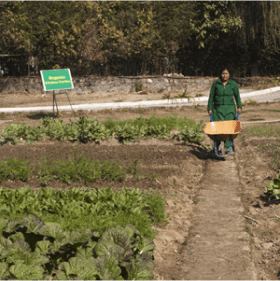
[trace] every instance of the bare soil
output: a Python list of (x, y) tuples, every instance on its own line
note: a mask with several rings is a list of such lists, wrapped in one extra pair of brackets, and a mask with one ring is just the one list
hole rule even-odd
[[(194, 251), (191, 247), (195, 237), (206, 237), (212, 233), (217, 233), (221, 231), (238, 250), (241, 240), (231, 238), (232, 229), (216, 223), (208, 223), (198, 231), (197, 220), (205, 204), (200, 200), (201, 192), (206, 189), (205, 184), (209, 176), (209, 185), (207, 189), (211, 190), (211, 181), (210, 176), (214, 172), (209, 168), (221, 169), (221, 164), (229, 161), (237, 171), (234, 177), (238, 184), (235, 194), (242, 209), (239, 213), (243, 223), (240, 232), (246, 232), (247, 236), (241, 241), (247, 245), (247, 252), (246, 256), (252, 264), (251, 275), (242, 278), (238, 273), (244, 271), (244, 266), (240, 263), (232, 263), (232, 272), (229, 279), (260, 279), (266, 280), (279, 279), (280, 265), (280, 206), (278, 201), (269, 201), (263, 194), (267, 183), (276, 177), (277, 171), (272, 168), (273, 152), (269, 146), (280, 141), (280, 138), (265, 138), (247, 137), (246, 128), (251, 124), (263, 126), (268, 124), (254, 123), (250, 119), (262, 119), (266, 121), (279, 120), (280, 103), (248, 105), (244, 107), (240, 118), (243, 128), (242, 132), (235, 141), (236, 151), (234, 155), (229, 157), (225, 162), (218, 159), (208, 150), (193, 144), (184, 145), (180, 142), (169, 139), (150, 139), (124, 145), (119, 143), (115, 140), (106, 140), (99, 145), (93, 144), (76, 144), (46, 140), (36, 144), (26, 145), (22, 142), (18, 145), (4, 145), (0, 147), (1, 160), (7, 157), (16, 157), (30, 160), (32, 164), (36, 163), (44, 156), (52, 155), (57, 159), (66, 159), (71, 157), (75, 154), (83, 154), (93, 160), (114, 160), (118, 158), (123, 163), (128, 166), (139, 156), (141, 163), (138, 173), (144, 176), (137, 179), (130, 177), (126, 183), (114, 183), (101, 181), (88, 186), (99, 188), (110, 187), (118, 189), (124, 186), (129, 187), (135, 187), (164, 195), (166, 205), (166, 211), (169, 215), (168, 224), (155, 227), (157, 235), (154, 241), (156, 248), (154, 254), (155, 259), (154, 278), (158, 280), (187, 279), (199, 279), (199, 268), (197, 274), (188, 275), (190, 270), (189, 265)], [(109, 110), (97, 112), (77, 112), (76, 117), (70, 112), (60, 113), (65, 123), (74, 118), (83, 115), (103, 121), (109, 118), (120, 120), (137, 118), (141, 114), (145, 119), (153, 115), (160, 116), (168, 116), (175, 115), (208, 122), (209, 118), (205, 106), (191, 107), (131, 110), (127, 109), (118, 111)], [(40, 125), (40, 119), (47, 114), (33, 113), (31, 114), (1, 114), (0, 129), (11, 123), (23, 122), (27, 125)], [(13, 101), (1, 96), (1, 107), (28, 106), (34, 105), (29, 96), (21, 97), (14, 97)], [(26, 182), (1, 182), (1, 186), (12, 188), (18, 188), (27, 185), (35, 189), (40, 187), (39, 181), (34, 178)], [(78, 183), (67, 185), (55, 181), (48, 184), (55, 188), (69, 188), (73, 186), (82, 186)], [(219, 179), (226, 187), (231, 185), (230, 177), (225, 173), (219, 173)], [(210, 264), (205, 263), (203, 271), (209, 273), (205, 279), (216, 279)], [(205, 260), (215, 260), (215, 251), (205, 252), (198, 249)], [(218, 207), (221, 213), (227, 213), (229, 208), (226, 204)], [(213, 195), (218, 197), (221, 192), (213, 188)], [(204, 144), (213, 144), (207, 136)], [(71, 97), (73, 103), (82, 101)], [(51, 106), (51, 98), (45, 103)], [(222, 279), (228, 279), (225, 275), (220, 275)], [(36, 105), (44, 101), (37, 100)], [(227, 259), (225, 246), (225, 255), (223, 259)], [(270, 123), (276, 126), (280, 123)], [(93, 102), (88, 96), (88, 101)]]

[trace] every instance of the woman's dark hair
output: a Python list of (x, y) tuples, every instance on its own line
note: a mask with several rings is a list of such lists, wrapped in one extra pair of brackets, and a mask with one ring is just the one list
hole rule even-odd
[(225, 70), (229, 72), (230, 75), (230, 72), (228, 68), (227, 67), (223, 67), (225, 68), (222, 68), (219, 74), (219, 78), (223, 79), (222, 78), (221, 75), (224, 70), (225, 72)]

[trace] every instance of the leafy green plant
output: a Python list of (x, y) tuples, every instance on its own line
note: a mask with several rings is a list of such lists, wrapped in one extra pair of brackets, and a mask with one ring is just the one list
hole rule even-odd
[(2, 142), (14, 144), (16, 144), (18, 143), (21, 136), (23, 135), (24, 131), (24, 124), (22, 123), (20, 124), (11, 124), (3, 129), (1, 133), (0, 140)]
[(35, 127), (25, 126), (23, 123), (19, 124), (12, 124), (2, 130), (0, 137), (0, 142), (16, 144), (21, 140), (25, 140), (27, 144), (47, 137), (51, 139), (60, 140), (67, 140), (73, 142), (78, 142), (87, 143), (93, 141), (97, 143), (112, 136), (122, 142), (135, 141), (141, 138), (170, 136), (170, 131), (176, 128), (179, 129), (183, 127), (193, 128), (195, 124), (194, 120), (186, 119), (182, 119), (175, 116), (160, 118), (153, 116), (148, 119), (144, 119), (140, 114), (140, 117), (133, 120), (117, 121), (109, 119), (102, 123), (99, 123), (97, 119), (92, 120), (85, 116), (78, 118), (76, 122), (70, 121), (68, 124), (64, 125), (62, 119), (54, 119), (50, 117), (46, 117), (41, 120), (41, 127)]
[[(54, 119), (52, 120), (54, 121), (43, 127), (45, 130), (46, 135), (52, 139), (61, 140), (64, 138), (65, 134), (65, 127), (63, 124), (63, 120), (61, 119)], [(49, 120), (45, 123), (45, 124), (49, 122)]]
[(180, 95), (179, 94), (178, 98), (189, 98), (189, 97), (185, 91)]
[(251, 105), (257, 105), (257, 102), (256, 101), (251, 99), (247, 99), (246, 101), (242, 102), (242, 106)]
[(134, 176), (135, 178), (140, 179), (141, 175), (140, 175), (139, 171), (141, 164), (141, 160), (138, 156), (128, 168), (128, 172)]
[(167, 100), (171, 99), (171, 94), (169, 91), (168, 93), (163, 95), (162, 98), (163, 99), (169, 99)]
[(81, 182), (85, 184), (94, 182), (98, 179), (104, 179), (108, 181), (117, 181), (122, 182), (125, 178), (125, 174), (122, 167), (120, 163), (108, 161), (91, 161), (83, 155), (77, 157), (66, 161), (62, 160), (57, 161), (51, 157), (47, 158), (43, 158), (39, 163), (39, 167), (37, 172), (37, 176), (41, 181), (44, 187), (49, 183), (50, 180), (58, 180), (69, 184), (72, 182)]
[(145, 177), (147, 177), (145, 178), (151, 181), (155, 179), (158, 179), (159, 177), (159, 175), (153, 172), (148, 173)]
[(194, 102), (193, 104), (193, 108), (196, 109), (198, 108), (199, 104)]
[(174, 135), (174, 138), (178, 138), (179, 140), (183, 140), (184, 143), (190, 143), (188, 142), (199, 144), (205, 139), (205, 135), (201, 134), (203, 133), (202, 124), (203, 121), (201, 119), (201, 121), (194, 126), (195, 127), (190, 127), (186, 126), (181, 129), (179, 134)]
[(276, 199), (280, 199), (280, 175), (277, 175), (277, 177), (267, 184), (266, 191), (263, 193), (266, 195), (271, 199), (274, 198)]
[[(159, 220), (166, 217), (160, 212), (164, 210), (164, 200), (158, 196), (143, 194), (138, 190), (130, 190), (124, 189), (120, 192), (114, 194), (111, 189), (101, 190), (88, 190), (73, 189), (66, 192), (61, 190), (57, 191), (50, 188), (33, 191), (28, 187), (18, 190), (0, 189), (0, 211), (1, 215), (0, 222), (0, 259), (1, 277), (9, 279), (53, 279), (62, 280), (75, 278), (80, 279), (132, 279), (150, 280), (153, 276), (149, 269), (153, 267), (153, 260), (152, 253), (154, 246), (151, 239), (141, 233), (136, 227), (128, 223), (134, 215), (141, 227), (145, 221), (145, 227), (139, 228), (147, 234), (147, 228), (151, 227), (146, 218), (150, 217), (155, 224)], [(81, 224), (82, 218), (87, 217), (91, 223), (89, 227)], [(11, 200), (18, 207), (11, 212), (5, 212), (9, 206), (12, 210)], [(54, 212), (61, 221), (52, 222), (54, 218)], [(70, 220), (71, 230), (64, 222)], [(122, 222), (118, 221), (119, 213), (123, 218)], [(39, 213), (46, 219), (42, 220), (38, 215)], [(17, 200), (21, 200), (21, 204), (17, 204)], [(93, 210), (97, 214), (93, 217)], [(72, 222), (76, 220), (80, 225)], [(83, 202), (82, 206), (76, 203)], [(98, 223), (92, 225), (93, 221)], [(50, 218), (49, 214), (53, 214)]]
[(147, 126), (141, 126), (134, 125), (127, 123), (125, 123), (124, 126), (118, 126), (116, 129), (116, 135), (119, 140), (124, 143), (128, 142), (129, 141), (135, 141), (140, 138), (144, 136), (146, 132), (147, 128)]
[(46, 224), (40, 217), (30, 215), (18, 220), (0, 219), (0, 246), (1, 254), (0, 258), (1, 278), (12, 279), (30, 280), (39, 279), (53, 279), (57, 280), (76, 279), (104, 280), (111, 279), (126, 279), (128, 278), (150, 280), (154, 275), (148, 270), (153, 267), (153, 258), (152, 254), (154, 247), (151, 239), (143, 237), (139, 231), (133, 226), (128, 224), (123, 227), (119, 226), (107, 229), (101, 236), (97, 233), (89, 229), (85, 229), (81, 232), (73, 231), (65, 231), (58, 226)]
[(137, 82), (139, 83), (136, 83), (135, 87), (135, 91), (138, 92), (142, 91), (143, 89), (143, 83), (141, 82)]
[(8, 158), (10, 159), (3, 160), (0, 164), (0, 182), (6, 180), (16, 180), (27, 181), (31, 173), (31, 168), (30, 170), (29, 163), (31, 161), (26, 160), (22, 160), (17, 158)]
[(76, 123), (71, 123), (68, 127), (72, 127), (70, 128), (74, 130), (70, 130), (68, 135), (70, 140), (73, 141), (79, 141), (85, 143), (87, 143), (91, 141), (94, 141), (98, 143), (102, 140), (108, 138), (110, 135), (110, 130), (106, 129), (104, 125), (99, 123), (97, 119), (92, 120), (87, 117), (87, 116), (83, 116), (79, 118), (78, 119)]
[(213, 148), (213, 146), (211, 145), (201, 144), (201, 146), (208, 150), (212, 150)]
[[(138, 189), (129, 189), (124, 188), (118, 192), (114, 192), (111, 188), (103, 189), (72, 188), (66, 191), (60, 190), (55, 190), (49, 187), (41, 188), (37, 191), (33, 191), (28, 187), (15, 189), (0, 188), (0, 217), (13, 220), (19, 220), (28, 215), (34, 215), (40, 217), (47, 223), (53, 223), (68, 231), (77, 230), (81, 230), (88, 228), (102, 233), (109, 227), (117, 226), (118, 225), (123, 226), (128, 223), (133, 225), (146, 237), (154, 237), (154, 231), (150, 228), (153, 222), (158, 222), (161, 218), (155, 215), (152, 205), (154, 195), (145, 195)], [(161, 202), (157, 201), (157, 208), (163, 211), (164, 205), (163, 198)]]
[(161, 125), (148, 126), (147, 131), (146, 133), (147, 137), (161, 137), (165, 136), (169, 137), (170, 135), (170, 131), (165, 124)]

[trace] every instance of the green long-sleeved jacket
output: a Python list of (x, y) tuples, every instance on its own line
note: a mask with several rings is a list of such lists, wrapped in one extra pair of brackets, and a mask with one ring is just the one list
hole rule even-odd
[(228, 81), (225, 87), (222, 83), (220, 78), (217, 79), (212, 85), (209, 98), (208, 101), (208, 111), (213, 109), (213, 107), (216, 107), (220, 105), (235, 105), (234, 98), (235, 100), (238, 108), (242, 108), (242, 106), (238, 86), (236, 82), (230, 79)]
[[(235, 119), (236, 112), (235, 107), (235, 100), (238, 108), (242, 108), (241, 100), (240, 98), (239, 89), (236, 82), (230, 79), (225, 86), (223, 85), (220, 78), (213, 83), (211, 88), (210, 95), (208, 101), (208, 111), (211, 110), (213, 111), (213, 121), (231, 120)], [(230, 146), (230, 140), (225, 140), (225, 149), (228, 150)], [(219, 147), (219, 142), (218, 145)]]

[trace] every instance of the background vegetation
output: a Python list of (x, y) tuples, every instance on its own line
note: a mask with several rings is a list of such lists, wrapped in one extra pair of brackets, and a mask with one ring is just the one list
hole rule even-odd
[(79, 1), (20, 1), (10, 2), (0, 2), (0, 27), (2, 39), (0, 43), (0, 54), (8, 54), (14, 56), (0, 57), (0, 64), (3, 69), (5, 65), (9, 75), (23, 75), (38, 74), (39, 69), (70, 68), (73, 75), (161, 75), (165, 73), (175, 72), (190, 76), (195, 75), (216, 76), (222, 66), (226, 64), (233, 71), (235, 76), (246, 76), (256, 73), (267, 75), (279, 75), (280, 28), (280, 2), (276, 1), (171, 1), (91, 1), (87, 2)]

